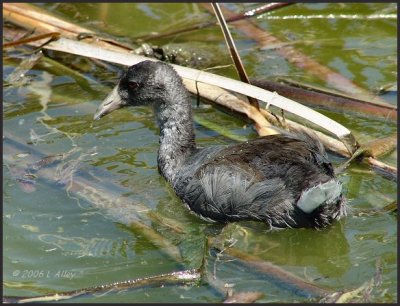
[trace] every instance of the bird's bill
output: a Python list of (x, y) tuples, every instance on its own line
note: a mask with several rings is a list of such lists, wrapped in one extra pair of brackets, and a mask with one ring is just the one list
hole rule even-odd
[(124, 106), (125, 104), (121, 98), (121, 97), (118, 92), (118, 88), (119, 84), (115, 86), (111, 93), (107, 96), (101, 104), (96, 111), (94, 115), (94, 120), (97, 120), (106, 115)]

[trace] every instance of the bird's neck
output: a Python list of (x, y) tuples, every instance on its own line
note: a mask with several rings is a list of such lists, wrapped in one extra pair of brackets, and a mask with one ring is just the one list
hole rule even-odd
[(156, 106), (157, 121), (160, 129), (160, 146), (158, 154), (158, 164), (160, 172), (168, 181), (172, 183), (177, 172), (183, 164), (186, 158), (191, 155), (196, 148), (191, 105), (190, 106), (189, 94), (181, 83), (178, 89), (174, 88), (173, 92), (168, 92), (168, 100)]

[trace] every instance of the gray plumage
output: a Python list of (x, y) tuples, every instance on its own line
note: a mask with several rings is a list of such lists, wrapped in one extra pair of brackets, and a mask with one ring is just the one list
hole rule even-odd
[(173, 68), (166, 63), (145, 61), (129, 68), (122, 76), (116, 87), (99, 108), (95, 116), (96, 120), (119, 107), (141, 105), (153, 105), (160, 130), (160, 147), (158, 157), (158, 166), (161, 174), (170, 182), (176, 193), (191, 210), (206, 219), (222, 222), (242, 220), (256, 220), (264, 222), (273, 227), (306, 227), (323, 228), (346, 214), (344, 197), (341, 192), (341, 184), (336, 180), (333, 169), (321, 144), (315, 137), (303, 131), (267, 136), (231, 146), (217, 146), (200, 149), (196, 148), (189, 95), (180, 78)]

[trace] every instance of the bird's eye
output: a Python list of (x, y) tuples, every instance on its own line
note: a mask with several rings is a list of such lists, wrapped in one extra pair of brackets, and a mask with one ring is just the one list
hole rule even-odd
[(131, 89), (135, 89), (139, 87), (139, 84), (138, 83), (133, 81), (129, 81), (128, 84), (129, 88)]

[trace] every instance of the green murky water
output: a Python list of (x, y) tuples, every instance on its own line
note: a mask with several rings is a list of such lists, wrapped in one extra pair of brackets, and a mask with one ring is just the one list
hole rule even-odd
[[(158, 132), (151, 111), (146, 108), (117, 112), (93, 124), (92, 117), (95, 109), (116, 79), (117, 71), (112, 71), (76, 56), (50, 52), (46, 55), (83, 74), (88, 81), (84, 82), (44, 58), (27, 73), (24, 85), (3, 87), (4, 136), (3, 141), (3, 295), (31, 296), (71, 290), (196, 267), (203, 252), (204, 233), (213, 233), (222, 227), (207, 223), (190, 214), (157, 172)], [(378, 258), (382, 266), (382, 284), (372, 292), (372, 302), (397, 302), (397, 215), (388, 213), (366, 214), (356, 213), (361, 209), (380, 209), (397, 198), (397, 184), (376, 174), (365, 165), (352, 165), (341, 177), (349, 203), (354, 213), (324, 231), (301, 229), (267, 232), (264, 226), (243, 224), (244, 230), (233, 234), (240, 249), (262, 258), (320, 286), (339, 291), (355, 288), (374, 277)], [(363, 87), (372, 90), (397, 80), (397, 51), (396, 4), (297, 4), (254, 19), (255, 23), (285, 41), (297, 41), (295, 47), (314, 59), (341, 73)], [(161, 32), (191, 25), (197, 21), (214, 19), (197, 4), (105, 4), (49, 3), (42, 6), (58, 15), (87, 27), (128, 41), (134, 37), (154, 31)], [(325, 86), (323, 82), (279, 58), (274, 50), (260, 50), (256, 43), (232, 27), (233, 34), (250, 77), (289, 77), (294, 80)], [(219, 302), (224, 298), (208, 285), (147, 289), (73, 299), (78, 302)], [(305, 302), (309, 299), (226, 261), (216, 263), (217, 276), (238, 291), (263, 291), (262, 302)], [(397, 128), (393, 122), (357, 115), (341, 114), (326, 110), (322, 112), (350, 128), (361, 142), (395, 133)], [(216, 62), (230, 63), (219, 28), (215, 27), (160, 40), (153, 43), (199, 43), (221, 49), (215, 56)], [(247, 138), (257, 137), (254, 130), (243, 122), (212, 108), (203, 105), (194, 111), (198, 117), (223, 126), (233, 134)], [(178, 262), (162, 247), (153, 243), (131, 225), (137, 218), (180, 247), (182, 261)], [(196, 122), (197, 142), (202, 145), (226, 144), (235, 142)], [(185, 233), (175, 236), (146, 216), (148, 210), (181, 223)], [(27, 54), (19, 49), (3, 53), (3, 81), (9, 76)], [(63, 156), (36, 171), (34, 163), (47, 156), (63, 154)], [(397, 152), (393, 152), (381, 160), (396, 167)], [(236, 77), (232, 67), (212, 70), (220, 74)], [(82, 185), (96, 187), (90, 195), (77, 192)], [(390, 103), (396, 104), (397, 95), (384, 95)], [(240, 12), (244, 5), (234, 4), (229, 7)], [(341, 158), (330, 156), (335, 164), (342, 162)], [(368, 19), (371, 14), (379, 17)], [(104, 195), (96, 198), (92, 194)]]

